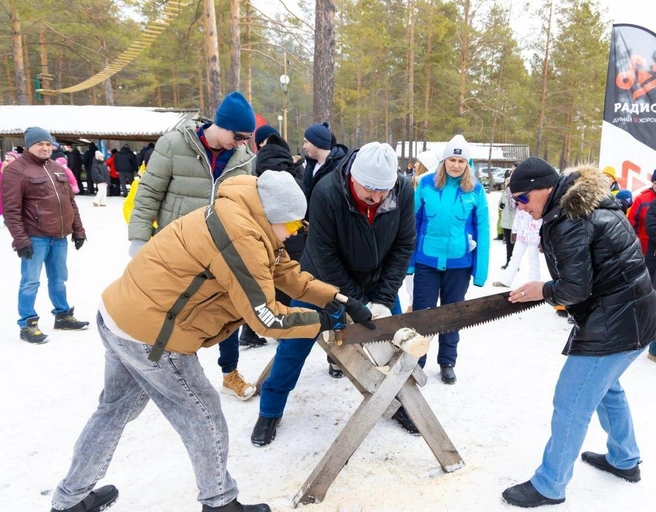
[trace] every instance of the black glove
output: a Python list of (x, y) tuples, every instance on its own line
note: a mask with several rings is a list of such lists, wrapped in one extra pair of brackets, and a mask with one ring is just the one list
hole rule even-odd
[(346, 311), (355, 323), (362, 324), (373, 331), (376, 327), (371, 320), (372, 316), (371, 311), (362, 303), (354, 298), (348, 297), (345, 305)]
[(324, 309), (318, 311), (321, 327), (321, 331), (338, 330), (344, 329), (346, 325), (346, 316), (345, 314), (346, 308), (344, 304), (335, 299), (326, 305)]
[(75, 245), (75, 249), (78, 250), (82, 247), (85, 242), (85, 239), (73, 239), (74, 245)]
[(29, 260), (32, 259), (33, 253), (33, 248), (31, 244), (23, 248), (17, 250), (17, 254), (20, 258), (24, 258)]

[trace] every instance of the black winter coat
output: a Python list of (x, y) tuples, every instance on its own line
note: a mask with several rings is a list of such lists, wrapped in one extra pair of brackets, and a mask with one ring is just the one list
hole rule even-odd
[(393, 308), (399, 288), (403, 283), (416, 241), (413, 188), (409, 180), (399, 174), (396, 184), (387, 197), (378, 208), (372, 226), (359, 211), (350, 191), (351, 165), (358, 149), (344, 161), (343, 166), (317, 185), (310, 201), (310, 228), (306, 248), (301, 258), (301, 267), (319, 279), (340, 288), (341, 293), (365, 302), (371, 301)]
[(109, 185), (111, 182), (109, 171), (104, 161), (94, 160), (91, 169), (91, 178), (94, 184), (105, 183)]
[(117, 172), (122, 173), (135, 173), (138, 169), (137, 160), (136, 156), (129, 148), (124, 146), (115, 156), (114, 161), (114, 166)]
[(545, 206), (541, 231), (542, 246), (552, 280), (543, 285), (544, 298), (551, 304), (563, 304), (576, 322), (563, 353), (567, 355), (604, 355), (640, 349), (656, 339), (656, 298), (636, 234), (618, 205), (611, 195), (605, 180), (596, 168), (589, 166), (579, 166), (572, 173), (560, 177)]
[(656, 201), (652, 201), (649, 205), (645, 220), (645, 227), (648, 237), (648, 242), (647, 251), (645, 254), (645, 258), (648, 270), (652, 279), (652, 285), (656, 280)]
[[(269, 170), (287, 172), (291, 174), (295, 179), (300, 188), (303, 190), (303, 172), (304, 170), (302, 161), (294, 163), (292, 154), (286, 142), (280, 137), (273, 133), (267, 140), (267, 144), (261, 148), (257, 155), (255, 166), (255, 174), (259, 177), (264, 171)], [(283, 243), (291, 259), (299, 261), (305, 246), (307, 234), (304, 230), (300, 230), (296, 235), (289, 238)]]
[[(306, 156), (306, 162), (304, 178), (303, 182), (306, 195), (308, 201), (308, 205), (311, 205), (311, 198), (314, 188), (319, 182), (322, 179), (336, 169), (340, 168), (344, 159), (348, 153), (348, 149), (345, 145), (337, 144), (331, 150), (326, 160), (314, 176), (314, 169), (319, 162)], [(308, 207), (308, 215), (305, 217), (309, 219), (309, 206)]]

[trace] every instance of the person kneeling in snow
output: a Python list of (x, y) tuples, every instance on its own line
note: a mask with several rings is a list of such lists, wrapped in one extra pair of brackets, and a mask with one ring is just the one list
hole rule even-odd
[[(128, 265), (123, 275), (103, 292), (97, 318), (98, 329), (106, 351), (105, 384), (98, 407), (76, 443), (70, 471), (54, 492), (52, 510), (89, 512), (103, 510), (118, 498), (118, 490), (110, 484), (91, 491), (104, 475), (126, 424), (137, 417), (151, 398), (183, 439), (195, 472), (203, 512), (270, 512), (267, 504), (243, 505), (237, 501), (238, 489), (227, 470), (228, 431), (218, 394), (204, 373), (195, 352), (225, 340), (246, 321), (258, 334), (275, 338), (316, 336), (322, 331), (344, 328), (346, 314), (372, 328), (370, 312), (365, 306), (305, 272), (286, 253), (282, 243), (299, 229), (307, 207), (305, 195), (289, 173), (266, 171), (260, 177), (240, 176), (224, 181), (213, 204), (175, 220), (145, 245)], [(324, 309), (287, 308), (274, 300), (276, 287), (293, 297)]]

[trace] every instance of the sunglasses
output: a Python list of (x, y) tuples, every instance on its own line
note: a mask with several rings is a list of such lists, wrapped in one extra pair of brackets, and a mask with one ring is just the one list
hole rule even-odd
[(248, 136), (236, 133), (235, 131), (231, 130), (233, 134), (233, 138), (235, 142), (239, 142), (249, 140), (252, 136), (252, 134), (248, 135)]
[(284, 224), (289, 234), (292, 235), (296, 234), (303, 226), (303, 222), (300, 220), (294, 220), (296, 221), (291, 221)]
[(524, 193), (511, 196), (515, 203), (527, 204), (528, 203), (530, 199), (527, 195), (531, 192), (526, 192), (528, 193)]

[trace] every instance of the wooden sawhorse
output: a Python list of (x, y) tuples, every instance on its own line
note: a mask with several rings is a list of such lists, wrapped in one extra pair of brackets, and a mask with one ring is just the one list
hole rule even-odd
[[(338, 474), (381, 417), (391, 418), (399, 407), (403, 406), (445, 472), (452, 472), (464, 466), (464, 462), (421, 393), (418, 386), (426, 385), (427, 378), (415, 357), (390, 343), (374, 343), (365, 345), (366, 353), (362, 345), (339, 345), (324, 342), (320, 336), (317, 342), (334, 361), (338, 362), (345, 374), (365, 398), (346, 424), (329, 449), (293, 499), (294, 507), (299, 504), (320, 503)], [(273, 359), (264, 370), (257, 383), (258, 393), (271, 368)], [(382, 373), (372, 361), (376, 361), (379, 366), (389, 366), (389, 372)]]

